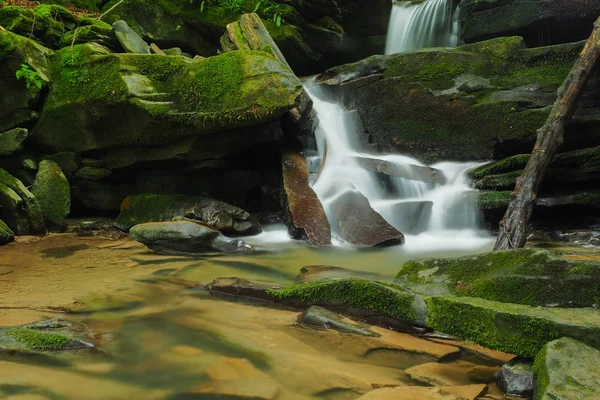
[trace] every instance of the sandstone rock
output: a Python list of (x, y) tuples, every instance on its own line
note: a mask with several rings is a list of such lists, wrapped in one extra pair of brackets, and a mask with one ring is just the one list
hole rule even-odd
[(375, 389), (360, 397), (359, 400), (413, 400), (417, 399), (422, 400), (462, 400), (464, 398), (444, 391), (443, 388), (422, 387), (416, 386), (398, 386), (400, 387)]
[(31, 191), (38, 201), (42, 211), (47, 229), (60, 230), (63, 225), (65, 217), (70, 213), (71, 199), (69, 182), (57, 164), (50, 160), (42, 160), (39, 165), (39, 169), (32, 187)]
[(572, 307), (588, 307), (596, 303), (600, 295), (600, 263), (593, 260), (577, 260), (567, 258), (551, 251), (531, 249), (519, 249), (504, 251), (496, 251), (468, 257), (411, 261), (404, 264), (397, 275), (395, 282), (410, 288), (410, 290), (423, 295), (450, 295), (485, 298), (484, 299), (535, 306)]
[(323, 329), (332, 329), (344, 333), (361, 335), (366, 336), (380, 336), (370, 329), (369, 325), (351, 321), (341, 316), (322, 307), (316, 306), (312, 306), (299, 315), (298, 320), (300, 324)]
[(453, 364), (445, 364), (433, 362), (415, 366), (410, 368), (405, 371), (408, 376), (412, 379), (419, 382), (434, 386), (459, 386), (468, 385), (475, 381), (483, 383), (489, 383), (493, 381), (493, 376), (497, 369), (493, 367), (486, 367), (464, 362)]
[(20, 151), (23, 149), (24, 143), (28, 135), (28, 130), (24, 128), (15, 128), (8, 131), (0, 132), (0, 156), (6, 156), (11, 155)]
[(308, 176), (309, 176), (305, 158), (300, 153), (291, 151), (284, 151), (282, 155), (283, 184), (282, 199), (285, 220), (291, 238), (302, 239), (315, 246), (326, 246), (331, 244), (331, 229), (323, 207), (315, 192), (309, 185)]
[(162, 222), (185, 218), (199, 221), (203, 224), (227, 234), (256, 234), (262, 231), (257, 223), (250, 220), (250, 214), (240, 208), (215, 200), (201, 196), (165, 195), (141, 194), (128, 197), (121, 203), (121, 212), (117, 218), (115, 224), (119, 229), (127, 230), (134, 225), (147, 222)]
[(515, 358), (501, 368), (495, 375), (496, 381), (499, 389), (508, 396), (513, 396), (529, 398), (533, 397), (534, 387), (533, 379), (532, 362), (519, 358)]
[(150, 54), (149, 45), (133, 30), (128, 26), (126, 22), (121, 20), (113, 23), (113, 29), (118, 40), (121, 45), (125, 51), (129, 53), (146, 54)]
[(228, 238), (224, 236), (218, 231), (196, 223), (185, 221), (178, 221), (176, 222), (156, 222), (144, 223), (136, 225), (130, 229), (130, 234), (133, 239), (143, 243), (151, 249), (163, 254), (196, 254), (220, 252), (250, 252), (254, 250), (251, 246), (241, 240)]
[(568, 337), (564, 337), (547, 344), (535, 358), (534, 370), (536, 394), (536, 400), (592, 399), (597, 397), (600, 384), (600, 377), (598, 373), (600, 366), (600, 351)]

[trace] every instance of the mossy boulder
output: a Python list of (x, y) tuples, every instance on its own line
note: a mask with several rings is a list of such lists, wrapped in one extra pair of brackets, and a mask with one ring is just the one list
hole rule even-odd
[[(584, 43), (553, 46), (542, 49), (528, 49), (519, 36), (495, 39), (452, 49), (429, 49), (383, 56), (374, 56), (356, 63), (333, 68), (320, 75), (317, 80), (327, 87), (332, 96), (341, 100), (349, 110), (356, 110), (363, 129), (376, 150), (414, 156), (428, 163), (447, 159), (460, 161), (499, 158), (497, 154), (529, 151), (535, 133), (544, 123), (556, 96), (556, 91), (568, 74)], [(574, 137), (584, 124), (600, 125), (598, 119), (579, 112), (570, 128)], [(584, 96), (592, 104), (595, 100), (592, 94)]]
[(5, 170), (0, 168), (0, 217), (17, 235), (38, 234), (45, 233), (44, 218), (39, 203), (35, 197), (23, 184), (20, 180), (11, 175)]
[(450, 295), (481, 298), (496, 301), (536, 306), (587, 307), (600, 303), (600, 262), (575, 260), (550, 251), (533, 249), (517, 249), (519, 250), (496, 251), (468, 257), (409, 261), (402, 266), (396, 277), (395, 282), (416, 293), (423, 295)]
[(0, 9), (0, 25), (8, 30), (23, 36), (32, 37), (41, 43), (51, 48), (57, 48), (65, 31), (73, 29), (77, 23), (77, 19), (65, 8), (57, 5), (41, 5), (33, 9), (17, 6), (7, 6)]
[(565, 336), (569, 336), (595, 348), (600, 348), (600, 310), (593, 308), (556, 308), (534, 307), (516, 304), (504, 303), (477, 298), (463, 297), (434, 296), (425, 298), (428, 308), (427, 325), (435, 330), (456, 336), (462, 339), (469, 340), (486, 347), (532, 359), (549, 342)]
[(94, 347), (92, 345), (76, 338), (80, 336), (69, 331), (69, 327), (54, 320), (49, 320), (36, 323), (12, 327), (0, 328), (0, 350), (28, 352), (56, 351)]
[(28, 130), (24, 128), (15, 128), (8, 131), (0, 132), (0, 156), (4, 156), (11, 155), (20, 151), (23, 149), (24, 143), (28, 135)]
[(284, 304), (304, 308), (315, 305), (339, 309), (348, 314), (364, 316), (385, 316), (409, 324), (417, 326), (425, 326), (425, 318), (427, 314), (427, 308), (422, 298), (404, 290), (399, 285), (354, 278), (305, 283), (280, 289), (267, 290), (267, 294), (275, 301)]
[(128, 230), (135, 225), (150, 222), (162, 222), (185, 218), (198, 221), (203, 224), (227, 234), (255, 234), (261, 231), (258, 224), (250, 220), (250, 214), (242, 209), (223, 202), (200, 196), (168, 195), (142, 194), (127, 197), (121, 204), (121, 211), (115, 222), (118, 229)]
[(598, 372), (600, 368), (600, 351), (569, 337), (564, 337), (547, 344), (535, 358), (534, 368), (536, 400), (594, 399), (598, 397), (600, 385), (600, 376)]
[(593, 1), (583, 0), (564, 0), (542, 1), (514, 0), (465, 0), (461, 2), (462, 37), (465, 42), (475, 42), (501, 36), (518, 34), (524, 37), (529, 46), (539, 46), (570, 42), (586, 39), (592, 31), (593, 24), (600, 12), (600, 5)]
[(91, 150), (105, 150), (126, 147), (125, 153), (135, 153), (135, 147), (149, 151), (148, 146), (165, 146), (185, 140), (195, 139), (194, 148), (202, 149), (204, 144), (219, 139), (229, 145), (229, 152), (240, 151), (240, 146), (227, 135), (210, 136), (219, 131), (256, 125), (276, 120), (295, 106), (303, 91), (301, 82), (287, 67), (263, 53), (236, 51), (194, 62), (183, 57), (154, 55), (114, 54), (97, 44), (83, 44), (57, 51), (52, 57), (51, 68), (53, 82), (39, 122), (32, 133), (32, 142), (58, 152), (71, 151), (78, 153)]
[(3, 245), (12, 242), (14, 239), (14, 234), (12, 230), (1, 220), (0, 221), (0, 245)]
[(69, 47), (73, 44), (78, 44), (94, 42), (110, 49), (119, 49), (119, 45), (116, 37), (111, 25), (99, 20), (92, 18), (84, 18), (79, 22), (79, 26), (75, 29), (65, 32), (61, 39), (60, 47)]
[(47, 229), (58, 230), (63, 226), (65, 217), (70, 213), (71, 197), (69, 183), (58, 164), (50, 160), (44, 160), (39, 163), (39, 169), (35, 178), (31, 191), (39, 202), (44, 218)]

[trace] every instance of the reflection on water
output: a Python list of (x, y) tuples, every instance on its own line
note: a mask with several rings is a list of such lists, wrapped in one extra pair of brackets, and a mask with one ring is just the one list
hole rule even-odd
[[(77, 238), (68, 234), (52, 235), (38, 242), (14, 244), (0, 248), (0, 326), (29, 322), (45, 317), (62, 318), (77, 324), (95, 345), (94, 349), (35, 355), (0, 353), (0, 398), (29, 399), (159, 399), (234, 398), (241, 394), (255, 398), (300, 399), (356, 399), (374, 387), (423, 384), (408, 378), (404, 370), (423, 363), (442, 362), (456, 366), (455, 381), (459, 384), (471, 383), (470, 372), (482, 364), (498, 367), (506, 356), (474, 353), (459, 342), (427, 340), (375, 327), (382, 336), (377, 338), (308, 329), (297, 324), (298, 310), (270, 308), (254, 304), (226, 301), (209, 295), (202, 287), (216, 277), (229, 276), (287, 284), (295, 282), (303, 266), (321, 264), (346, 268), (345, 275), (365, 276), (365, 272), (383, 279), (391, 279), (404, 261), (410, 258), (465, 253), (459, 248), (428, 252), (427, 237), (421, 237), (422, 246), (412, 246), (410, 251), (402, 247), (365, 251), (339, 247), (327, 250), (310, 248), (302, 244), (281, 239), (281, 229), (276, 227), (247, 240), (264, 251), (252, 256), (173, 257), (157, 255), (129, 239), (112, 241), (95, 238)], [(481, 242), (481, 251), (490, 244)], [(64, 315), (65, 308), (74, 311)]]

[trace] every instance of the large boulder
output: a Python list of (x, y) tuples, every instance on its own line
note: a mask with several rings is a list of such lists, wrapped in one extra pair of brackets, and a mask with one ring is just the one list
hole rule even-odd
[[(490, 40), (453, 49), (430, 49), (368, 58), (357, 63), (336, 67), (320, 75), (317, 80), (350, 110), (357, 110), (358, 120), (375, 150), (387, 153), (400, 153), (416, 157), (428, 163), (443, 160), (499, 159), (510, 155), (531, 152), (536, 130), (543, 125), (556, 98), (556, 90), (561, 85), (581, 51), (583, 42), (528, 50), (520, 37), (510, 37)], [(567, 130), (565, 147), (575, 148), (600, 144), (598, 132), (599, 118), (592, 110), (597, 106), (597, 83), (590, 82), (575, 118)]]
[(462, 28), (462, 37), (465, 42), (470, 43), (501, 36), (518, 35), (523, 36), (529, 46), (543, 46), (571, 42), (586, 39), (591, 33), (594, 22), (600, 14), (600, 4), (593, 0), (489, 0), (485, 1), (473, 0), (463, 0), (460, 5)]
[(593, 308), (557, 308), (535, 307), (493, 301), (469, 297), (434, 296), (425, 298), (428, 307), (427, 324), (432, 329), (472, 341), (483, 346), (528, 358), (534, 358), (546, 343), (564, 336), (569, 336), (593, 347), (600, 348), (600, 310)]
[(468, 257), (418, 260), (404, 263), (394, 281), (421, 295), (451, 295), (482, 298), (490, 300), (536, 306), (581, 307), (588, 307), (597, 303), (600, 296), (600, 262), (583, 260), (571, 259), (549, 251), (532, 249), (517, 249), (519, 250), (496, 251)]
[(3, 245), (9, 243), (14, 240), (14, 234), (12, 230), (1, 220), (0, 221), (0, 245)]
[(47, 228), (53, 230), (60, 230), (64, 223), (64, 219), (70, 212), (71, 199), (70, 186), (68, 181), (58, 164), (50, 160), (44, 160), (39, 163), (39, 169), (35, 178), (31, 191), (39, 202), (44, 218), (45, 223)]
[(173, 222), (155, 222), (139, 224), (130, 229), (130, 234), (133, 239), (144, 244), (153, 250), (163, 254), (188, 254), (219, 253), (223, 252), (227, 253), (250, 252), (254, 249), (242, 240), (228, 238), (222, 235), (219, 231), (193, 222), (185, 221), (175, 221)]
[(141, 194), (128, 197), (121, 203), (121, 212), (115, 222), (118, 229), (129, 230), (132, 226), (148, 222), (162, 222), (185, 218), (196, 221), (227, 234), (255, 234), (261, 231), (258, 224), (250, 220), (250, 214), (242, 209), (223, 202), (200, 196), (168, 195)]
[(536, 395), (535, 400), (593, 399), (598, 397), (600, 385), (600, 376), (598, 372), (600, 368), (600, 351), (569, 337), (564, 337), (547, 344), (536, 357), (534, 367)]
[(41, 234), (46, 233), (43, 214), (39, 204), (35, 197), (25, 186), (21, 181), (10, 174), (5, 170), (0, 168), (0, 216), (16, 235)]

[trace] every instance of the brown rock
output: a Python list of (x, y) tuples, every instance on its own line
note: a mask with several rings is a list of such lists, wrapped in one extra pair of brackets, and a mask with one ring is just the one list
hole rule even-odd
[(455, 386), (446, 386), (442, 388), (443, 391), (466, 399), (467, 400), (474, 400), (487, 392), (487, 385), (483, 384), (479, 384), (477, 385)]
[(309, 174), (304, 156), (297, 151), (285, 150), (282, 155), (283, 183), (282, 199), (285, 221), (291, 237), (297, 239), (303, 239), (315, 246), (326, 246), (331, 245), (331, 229), (323, 207), (315, 192), (309, 185)]
[(207, 287), (212, 293), (222, 293), (236, 296), (247, 297), (262, 300), (271, 301), (272, 299), (266, 292), (267, 290), (274, 289), (280, 289), (281, 286), (272, 284), (262, 283), (247, 280), (242, 278), (230, 277), (223, 278), (215, 278)]
[(404, 243), (404, 235), (399, 231), (388, 223), (381, 215), (371, 208), (369, 201), (363, 194), (356, 190), (352, 191), (348, 191), (336, 198), (331, 207), (338, 222), (342, 234), (346, 241), (357, 246), (365, 247), (399, 245)]
[(416, 381), (435, 386), (462, 386), (472, 384), (474, 381), (484, 383), (490, 383), (494, 381), (493, 375), (499, 368), (480, 366), (466, 362), (459, 362), (451, 364), (444, 364), (432, 362), (415, 366), (406, 370), (405, 373), (412, 379)]
[(150, 46), (150, 49), (153, 54), (163, 55), (167, 55), (154, 43), (153, 42)]
[(359, 400), (465, 400), (464, 398), (445, 392), (441, 388), (409, 386), (399, 386), (401, 387), (375, 389), (360, 397)]
[(444, 184), (446, 179), (441, 171), (431, 167), (415, 165), (407, 165), (403, 167), (389, 161), (372, 158), (357, 157), (353, 157), (357, 164), (361, 167), (370, 171), (382, 173), (389, 176), (402, 178), (410, 180), (414, 180), (429, 183)]

